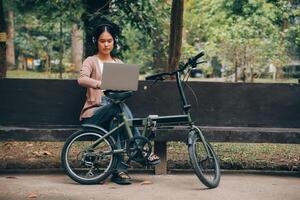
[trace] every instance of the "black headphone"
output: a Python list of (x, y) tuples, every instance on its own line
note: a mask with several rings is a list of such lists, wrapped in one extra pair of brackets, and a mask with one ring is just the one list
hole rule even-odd
[(97, 43), (95, 36), (92, 36), (92, 42), (95, 46), (96, 45), (96, 41)]
[[(107, 23), (102, 23), (104, 24), (99, 24), (101, 25), (97, 26), (96, 30), (97, 30), (101, 27), (102, 27), (106, 26), (112, 29), (112, 30), (116, 30), (115, 29), (112, 25)], [(92, 37), (92, 43), (95, 45), (97, 45), (97, 40), (95, 34), (98, 32), (94, 33), (94, 35)], [(116, 37), (115, 39), (117, 40)]]

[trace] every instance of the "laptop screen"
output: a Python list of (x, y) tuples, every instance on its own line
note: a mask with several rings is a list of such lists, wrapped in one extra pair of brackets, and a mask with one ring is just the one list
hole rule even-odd
[(126, 91), (135, 91), (138, 89), (139, 69), (138, 65), (132, 64), (109, 63), (108, 63), (104, 63), (103, 65), (103, 69), (102, 80), (101, 89), (117, 90)]

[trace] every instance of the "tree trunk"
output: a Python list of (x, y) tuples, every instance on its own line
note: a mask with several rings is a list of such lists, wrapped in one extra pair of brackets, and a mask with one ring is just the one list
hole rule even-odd
[(239, 62), (235, 61), (234, 66), (234, 82), (238, 82), (238, 63)]
[(52, 70), (50, 70), (51, 68), (51, 64), (50, 60), (51, 62), (50, 58), (51, 58), (48, 52), (46, 55), (46, 61), (45, 66), (46, 70), (45, 68), (46, 73), (48, 73)]
[(8, 11), (8, 20), (7, 33), (6, 50), (6, 57), (7, 67), (10, 68), (15, 68), (15, 56), (14, 39), (14, 31), (15, 33), (14, 26), (14, 15), (12, 11)]
[(253, 83), (254, 81), (254, 69), (252, 65), (250, 68), (250, 82)]
[(27, 71), (28, 67), (28, 57), (27, 59), (24, 55), (24, 70)]
[(183, 19), (184, 1), (182, 0), (173, 0), (172, 2), (171, 17), (170, 35), (169, 48), (169, 52), (168, 67), (166, 70), (167, 72), (171, 72), (175, 70), (176, 70), (179, 65), (180, 56), (181, 56), (182, 35), (183, 23)]
[(72, 36), (72, 45), (71, 49), (72, 63), (75, 67), (77, 71), (79, 71), (82, 65), (82, 61), (83, 47), (83, 32), (79, 29), (78, 28), (77, 24), (73, 24), (71, 32)]
[(62, 64), (63, 56), (63, 35), (62, 26), (62, 22), (60, 22), (60, 45), (59, 56), (60, 54), (59, 59), (60, 59), (59, 64), (59, 78), (62, 79), (63, 67), (63, 62)]
[(274, 81), (280, 78), (280, 72), (281, 66), (276, 66), (276, 68), (273, 79)]
[(4, 0), (0, 0), (0, 79), (6, 77), (7, 66), (6, 63), (6, 26), (4, 18), (3, 1)]

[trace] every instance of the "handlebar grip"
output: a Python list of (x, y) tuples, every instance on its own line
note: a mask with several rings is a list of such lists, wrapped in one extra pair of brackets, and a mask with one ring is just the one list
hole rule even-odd
[(193, 58), (191, 58), (195, 61), (199, 59), (200, 57), (204, 56), (205, 52), (204, 54), (204, 51), (200, 51), (202, 52), (198, 53), (198, 55), (197, 55)]
[(196, 67), (198, 63), (197, 64), (197, 60), (205, 54), (204, 51), (202, 51), (195, 56), (189, 59), (185, 66), (186, 69), (187, 65), (191, 65), (193, 69), (194, 68)]
[(189, 63), (192, 64), (192, 63), (196, 63), (197, 61), (200, 57), (204, 56), (204, 51), (202, 51), (195, 56), (189, 59)]

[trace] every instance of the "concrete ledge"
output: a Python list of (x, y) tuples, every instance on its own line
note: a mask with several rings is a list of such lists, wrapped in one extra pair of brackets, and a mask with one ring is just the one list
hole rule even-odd
[[(231, 170), (221, 169), (221, 173), (224, 174), (246, 174), (261, 175), (282, 176), (300, 177), (300, 171), (290, 171), (268, 170), (253, 170), (249, 169), (237, 170)], [(44, 168), (40, 169), (0, 169), (0, 174), (65, 174), (64, 170), (61, 168)], [(142, 169), (136, 168), (130, 168), (127, 170), (131, 173), (136, 174), (154, 174), (154, 170), (153, 169), (141, 168)], [(169, 169), (168, 174), (192, 174), (194, 173), (193, 169), (179, 169), (173, 168), (175, 169)]]

